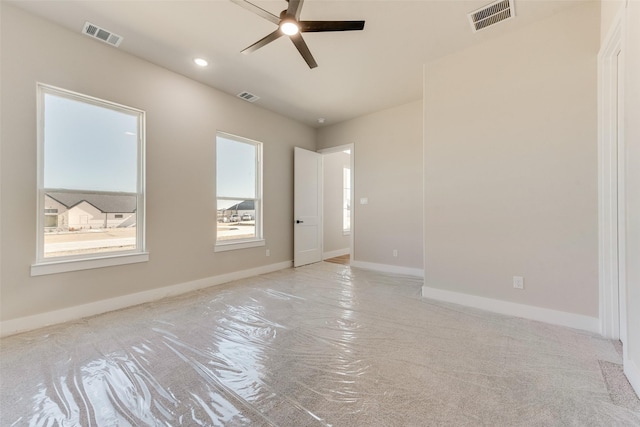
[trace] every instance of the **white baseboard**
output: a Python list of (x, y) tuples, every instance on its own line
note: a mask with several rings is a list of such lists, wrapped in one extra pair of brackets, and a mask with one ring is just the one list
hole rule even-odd
[(640, 397), (640, 370), (636, 364), (632, 360), (628, 359), (625, 359), (623, 364), (624, 368), (624, 372), (629, 382), (632, 386), (637, 396)]
[(323, 252), (323, 260), (336, 257), (350, 254), (350, 250), (349, 248), (345, 248), (343, 249), (335, 250), (333, 251)]
[(452, 303), (484, 310), (501, 314), (533, 320), (587, 331), (600, 334), (600, 323), (598, 318), (538, 307), (483, 297), (422, 286), (422, 296), (426, 298)]
[(283, 262), (201, 279), (151, 290), (104, 300), (35, 315), (0, 322), (0, 336), (6, 336), (51, 325), (65, 322), (137, 305), (209, 287), (292, 267), (292, 261)]
[(373, 263), (353, 260), (349, 264), (354, 267), (370, 270), (387, 273), (397, 274), (417, 277), (424, 278), (424, 270), (422, 269), (399, 266), (390, 265)]

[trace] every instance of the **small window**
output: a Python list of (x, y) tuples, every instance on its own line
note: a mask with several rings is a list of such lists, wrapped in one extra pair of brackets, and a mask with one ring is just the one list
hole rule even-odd
[(351, 230), (351, 172), (350, 168), (345, 167), (343, 170), (343, 234), (348, 235)]
[(44, 221), (44, 225), (45, 229), (48, 228), (57, 228), (58, 226), (58, 219), (57, 215), (45, 215)]
[[(144, 112), (131, 108), (45, 85), (38, 84), (39, 105), (38, 154), (39, 173), (38, 180), (38, 235), (36, 263), (32, 268), (32, 274), (42, 274), (134, 262), (130, 260), (113, 261), (113, 255), (138, 255), (144, 252), (143, 224), (144, 218)], [(101, 259), (109, 256), (107, 263), (73, 264), (81, 261)], [(55, 269), (38, 268), (55, 261)], [(69, 266), (60, 267), (65, 261)]]
[(216, 251), (219, 251), (264, 245), (262, 233), (262, 143), (219, 132), (216, 141), (216, 196), (217, 200), (216, 227)]

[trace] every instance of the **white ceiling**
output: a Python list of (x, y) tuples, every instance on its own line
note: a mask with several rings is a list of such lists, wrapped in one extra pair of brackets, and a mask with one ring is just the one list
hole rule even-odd
[[(305, 33), (304, 37), (319, 66), (313, 70), (309, 68), (287, 37), (283, 37), (251, 54), (243, 56), (240, 51), (276, 29), (275, 25), (227, 0), (173, 1), (110, 0), (36, 1), (17, 0), (10, 3), (80, 33), (86, 20), (124, 37), (119, 49), (234, 95), (246, 90), (260, 97), (255, 104), (317, 127), (319, 117), (326, 118), (326, 125), (419, 99), (422, 95), (422, 69), (424, 63), (452, 52), (503, 34), (577, 4), (570, 0), (515, 0), (516, 18), (476, 33), (472, 33), (467, 14), (492, 2), (492, 0), (353, 0), (305, 0), (300, 20), (366, 20), (364, 31), (325, 33)], [(286, 1), (255, 0), (254, 3), (276, 15), (288, 6)], [(194, 57), (205, 57), (211, 64), (206, 68), (199, 68), (192, 63)]]

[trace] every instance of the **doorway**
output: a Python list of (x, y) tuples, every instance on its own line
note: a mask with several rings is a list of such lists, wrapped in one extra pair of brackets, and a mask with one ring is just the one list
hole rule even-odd
[(329, 148), (319, 151), (323, 157), (323, 260), (335, 263), (349, 265), (353, 257), (354, 216), (353, 207), (354, 159), (353, 144)]

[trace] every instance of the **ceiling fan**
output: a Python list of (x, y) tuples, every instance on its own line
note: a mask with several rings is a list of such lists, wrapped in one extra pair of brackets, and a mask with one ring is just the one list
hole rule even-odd
[(279, 17), (245, 0), (230, 0), (234, 3), (252, 12), (277, 25), (278, 29), (241, 51), (241, 53), (248, 54), (270, 43), (284, 35), (288, 35), (310, 68), (316, 68), (317, 64), (310, 51), (301, 34), (305, 32), (319, 32), (350, 31), (363, 30), (365, 21), (361, 20), (357, 21), (299, 21), (300, 13), (304, 0), (287, 0), (289, 4), (287, 9), (282, 11)]

